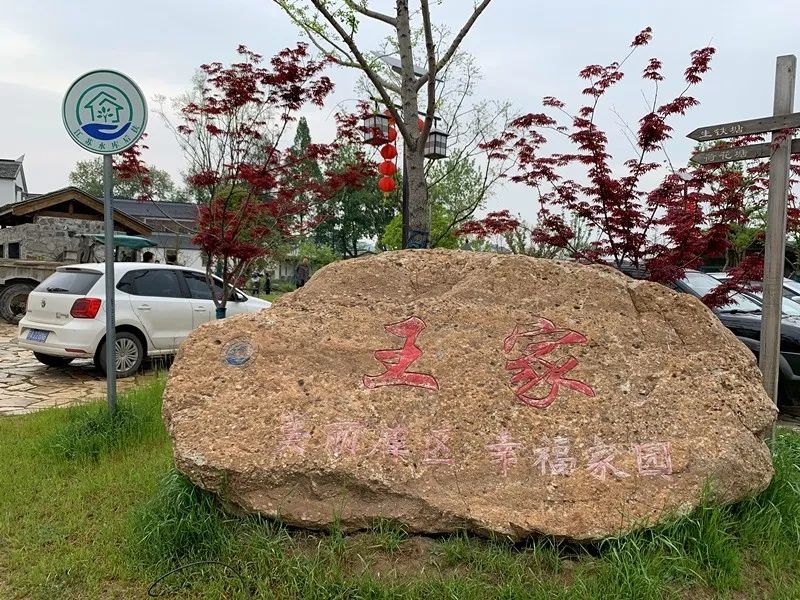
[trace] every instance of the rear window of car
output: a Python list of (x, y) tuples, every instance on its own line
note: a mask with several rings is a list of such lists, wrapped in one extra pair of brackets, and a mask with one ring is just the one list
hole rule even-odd
[(151, 269), (147, 270), (137, 270), (131, 271), (124, 275), (117, 285), (117, 289), (132, 295), (141, 296), (180, 298), (184, 297), (175, 271), (163, 269)]
[(35, 292), (43, 292), (59, 294), (80, 295), (85, 295), (101, 277), (100, 273), (92, 271), (68, 270), (64, 271), (58, 271), (47, 278), (34, 289)]

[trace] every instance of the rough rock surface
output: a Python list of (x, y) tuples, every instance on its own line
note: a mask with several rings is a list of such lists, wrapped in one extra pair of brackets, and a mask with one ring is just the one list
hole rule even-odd
[(338, 518), (346, 529), (366, 526), (379, 517), (399, 520), (414, 532), (445, 532), (461, 528), (523, 537), (537, 532), (580, 539), (605, 537), (691, 510), (709, 484), (718, 501), (732, 501), (765, 488), (772, 477), (770, 454), (762, 439), (776, 416), (750, 352), (697, 300), (652, 283), (634, 281), (610, 269), (515, 256), (445, 251), (410, 251), (340, 262), (320, 270), (305, 287), (280, 299), (271, 310), (209, 323), (190, 335), (172, 366), (163, 404), (178, 467), (196, 483), (248, 511), (280, 516), (288, 524), (323, 528)]

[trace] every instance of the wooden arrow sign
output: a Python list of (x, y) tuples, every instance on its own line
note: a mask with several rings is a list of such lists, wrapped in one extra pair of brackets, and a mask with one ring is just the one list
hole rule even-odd
[[(770, 143), (764, 143), (745, 146), (700, 152), (695, 154), (690, 158), (691, 162), (703, 165), (755, 159), (762, 158), (767, 158), (771, 156), (772, 151)], [(791, 150), (791, 154), (800, 154), (800, 139), (796, 139), (792, 141)]]
[(693, 140), (701, 142), (733, 137), (779, 131), (785, 129), (792, 129), (800, 127), (800, 112), (791, 114), (760, 118), (698, 128), (686, 136)]

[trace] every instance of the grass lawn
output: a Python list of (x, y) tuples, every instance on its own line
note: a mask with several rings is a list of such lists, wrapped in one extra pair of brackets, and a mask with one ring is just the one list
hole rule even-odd
[(701, 508), (691, 516), (653, 530), (593, 545), (570, 545), (547, 538), (514, 545), (502, 539), (486, 540), (462, 534), (435, 538), (408, 535), (391, 523), (377, 523), (371, 531), (353, 535), (292, 531), (273, 521), (229, 517), (218, 511), (214, 498), (191, 486), (171, 468), (170, 445), (160, 420), (161, 379), (123, 397), (119, 419), (109, 421), (102, 405), (43, 411), (32, 416), (0, 418), (0, 598), (60, 599), (144, 598), (152, 581), (172, 569), (195, 561), (217, 561), (173, 573), (152, 591), (173, 598), (304, 598), (547, 599), (617, 599), (800, 598), (800, 434), (782, 432), (776, 459), (777, 476), (770, 489), (758, 497), (727, 508)]

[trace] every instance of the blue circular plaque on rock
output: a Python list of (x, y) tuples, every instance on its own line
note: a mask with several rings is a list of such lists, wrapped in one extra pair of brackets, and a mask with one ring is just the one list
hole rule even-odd
[(227, 365), (235, 367), (240, 367), (245, 365), (251, 358), (255, 351), (254, 345), (249, 340), (243, 339), (237, 339), (226, 344), (224, 351), (224, 360)]

